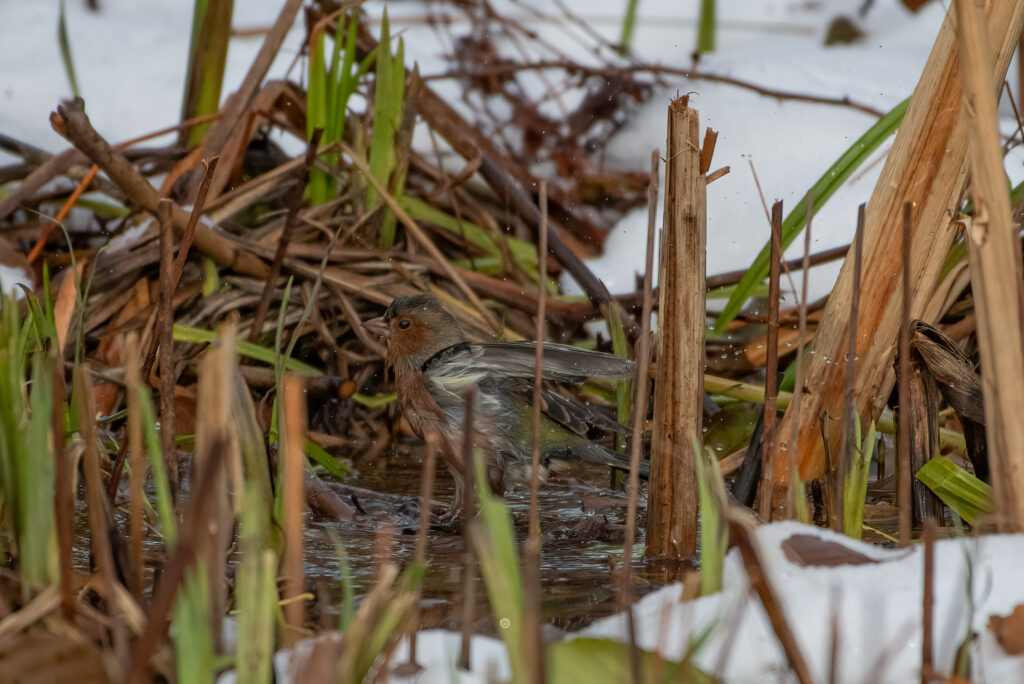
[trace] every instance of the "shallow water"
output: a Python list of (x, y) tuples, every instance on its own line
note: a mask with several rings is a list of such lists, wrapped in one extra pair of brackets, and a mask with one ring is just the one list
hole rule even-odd
[[(576, 473), (570, 478), (552, 478), (542, 486), (539, 499), (542, 536), (541, 582), (544, 619), (560, 629), (576, 629), (615, 611), (616, 581), (611, 572), (612, 562), (621, 552), (627, 498), (609, 489), (608, 469), (596, 468)], [(366, 513), (353, 521), (339, 521), (313, 515), (307, 519), (306, 546), (306, 582), (318, 589), (319, 609), (325, 620), (333, 620), (340, 610), (341, 568), (330, 534), (345, 545), (359, 596), (372, 585), (375, 569), (374, 550), (382, 533), (393, 525), (391, 553), (403, 567), (414, 558), (418, 515), (418, 495), (422, 466), (414, 456), (396, 453), (379, 458), (374, 465), (365, 467), (337, 490), (348, 497), (354, 495)], [(423, 596), (423, 627), (460, 628), (464, 574), (464, 545), (461, 533), (449, 526), (433, 525), (428, 533), (428, 567)], [(525, 537), (529, 511), (529, 489), (522, 488), (506, 494), (519, 542)], [(474, 630), (480, 632), (493, 632), (479, 571), (473, 571), (476, 600)], [(634, 565), (634, 590), (638, 596), (654, 589), (653, 579), (664, 574), (639, 559)], [(445, 469), (439, 466), (434, 498), (436, 509), (452, 501), (453, 484)], [(643, 534), (645, 491), (640, 498), (639, 536)]]

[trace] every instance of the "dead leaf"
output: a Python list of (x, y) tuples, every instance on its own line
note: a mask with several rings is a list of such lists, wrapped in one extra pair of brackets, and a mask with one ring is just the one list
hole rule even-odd
[(788, 560), (802, 566), (831, 567), (843, 565), (853, 565), (870, 564), (879, 562), (861, 553), (836, 542), (825, 540), (815, 535), (803, 534), (796, 534), (782, 542), (781, 546)]
[(69, 269), (65, 271), (65, 275), (59, 287), (54, 306), (54, 313), (58, 342), (58, 356), (63, 356), (67, 337), (76, 308), (78, 292), (76, 282), (81, 282), (85, 268), (88, 263), (86, 259), (79, 259), (74, 270)]
[(992, 632), (1005, 652), (1009, 655), (1017, 655), (1024, 654), (1024, 604), (1020, 604), (1007, 616), (991, 615), (987, 626)]

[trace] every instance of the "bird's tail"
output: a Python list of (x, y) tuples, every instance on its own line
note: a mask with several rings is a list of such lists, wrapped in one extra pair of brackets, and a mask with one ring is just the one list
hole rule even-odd
[[(568, 450), (570, 454), (563, 454), (551, 455), (557, 459), (571, 454), (572, 460), (577, 460), (588, 464), (608, 466), (629, 472), (630, 466), (630, 458), (628, 454), (616, 452), (596, 443), (581, 440), (579, 444), (575, 444)], [(639, 465), (639, 476), (645, 480), (649, 478), (649, 461), (641, 459)]]

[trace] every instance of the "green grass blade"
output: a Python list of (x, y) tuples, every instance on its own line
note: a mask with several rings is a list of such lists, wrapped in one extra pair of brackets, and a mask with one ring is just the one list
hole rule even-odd
[[(822, 206), (879, 146), (895, 132), (903, 120), (909, 101), (908, 97), (876, 122), (849, 148), (839, 158), (811, 188), (782, 222), (782, 245), (785, 250), (805, 227), (808, 198), (812, 198), (814, 214), (819, 212)], [(770, 244), (766, 244), (748, 269), (715, 322), (713, 331), (720, 335), (739, 312), (754, 286), (762, 281), (768, 274)]]
[[(176, 341), (195, 343), (209, 343), (217, 341), (218, 336), (216, 332), (175, 324), (173, 328), (173, 336)], [(235, 343), (239, 355), (273, 365), (275, 361), (275, 352), (267, 347), (240, 340)], [(321, 371), (309, 365), (295, 359), (288, 358), (285, 362), (285, 369), (309, 375), (316, 376), (322, 375)]]
[(969, 523), (974, 524), (978, 519), (992, 514), (993, 508), (992, 487), (954, 463), (946, 457), (934, 457), (918, 470), (915, 477), (924, 484), (958, 515)]
[(80, 97), (80, 91), (77, 79), (68, 35), (65, 5), (65, 0), (60, 0), (57, 33), (61, 59), (74, 97)]
[(716, 47), (716, 11), (715, 0), (702, 0), (698, 24), (698, 31), (696, 45), (697, 52), (704, 53), (710, 53), (715, 51)]
[(150, 396), (147, 388), (141, 385), (138, 389), (138, 401), (146, 448), (149, 461), (152, 479), (156, 495), (156, 509), (164, 541), (168, 549), (173, 549), (177, 539), (177, 521), (175, 516), (174, 503), (162, 453), (161, 439), (157, 427), (157, 422)]
[(864, 510), (865, 506), (869, 471), (875, 448), (876, 424), (872, 421), (865, 436), (862, 441), (859, 420), (854, 410), (855, 446), (853, 453), (853, 461), (844, 483), (844, 531), (847, 536), (859, 540), (862, 536)]
[(718, 462), (703, 446), (698, 438), (694, 438), (693, 447), (697, 456), (696, 461), (699, 493), (700, 513), (700, 531), (701, 595), (705, 596), (721, 591), (722, 585), (725, 555), (728, 548), (728, 528), (725, 518), (727, 499), (724, 481)]
[(619, 45), (619, 53), (624, 56), (628, 54), (631, 47), (635, 30), (639, 4), (639, 0), (627, 0), (626, 10), (624, 15), (620, 34)]
[(475, 458), (477, 492), (480, 509), (479, 519), (473, 520), (472, 543), (480, 564), (481, 571), (499, 635), (506, 645), (513, 674), (513, 682), (528, 682), (523, 636), (524, 610), (524, 592), (520, 574), (515, 539), (511, 517), (504, 502), (490, 494), (482, 458)]

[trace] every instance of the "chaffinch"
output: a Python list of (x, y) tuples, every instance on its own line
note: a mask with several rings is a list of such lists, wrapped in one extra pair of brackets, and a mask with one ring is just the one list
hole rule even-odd
[[(536, 353), (536, 342), (474, 343), (466, 341), (458, 321), (436, 298), (427, 294), (395, 298), (383, 316), (364, 322), (364, 327), (387, 339), (387, 363), (393, 367), (400, 407), (413, 432), (422, 439), (435, 438), (445, 462), (456, 481), (456, 506), (465, 479), (462, 457), (466, 389), (475, 383), (477, 389), (474, 427), (476, 447), (484, 455), (490, 487), (502, 495), (507, 485), (530, 480), (533, 444), (533, 413), (532, 406)], [(630, 430), (596, 409), (564, 396), (545, 386), (542, 391), (541, 478), (564, 463), (579, 462), (628, 469), (628, 457), (587, 439), (591, 427), (614, 433)], [(581, 383), (588, 378), (628, 379), (632, 376), (634, 363), (609, 354), (583, 350), (568, 345), (544, 343), (542, 379), (556, 383)], [(641, 475), (647, 476), (647, 463), (643, 462)]]

